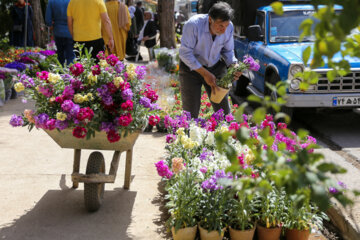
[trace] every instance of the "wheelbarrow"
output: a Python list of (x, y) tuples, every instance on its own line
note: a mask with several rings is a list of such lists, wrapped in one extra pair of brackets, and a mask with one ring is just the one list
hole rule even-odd
[[(129, 189), (130, 185), (131, 172), (133, 147), (141, 131), (140, 130), (129, 134), (126, 137), (122, 136), (118, 142), (110, 143), (108, 140), (105, 132), (96, 132), (95, 137), (88, 140), (76, 138), (72, 135), (72, 129), (66, 129), (61, 131), (53, 130), (52, 131), (46, 130), (44, 131), (61, 147), (74, 149), (74, 158), (72, 178), (73, 186), (74, 189), (78, 188), (79, 181), (84, 183), (84, 201), (86, 209), (91, 212), (97, 211), (100, 207), (103, 199), (105, 183), (114, 183), (119, 163), (121, 153), (126, 151), (126, 160), (124, 184), (124, 189)], [(79, 173), (81, 154), (81, 149), (102, 150), (115, 150), (113, 156), (110, 169), (109, 174), (105, 174), (105, 164), (104, 157), (101, 152), (97, 151), (92, 152), (89, 157), (86, 168), (86, 174)]]

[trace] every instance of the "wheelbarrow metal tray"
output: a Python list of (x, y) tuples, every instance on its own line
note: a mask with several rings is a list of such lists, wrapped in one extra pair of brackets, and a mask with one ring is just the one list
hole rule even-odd
[(125, 137), (122, 135), (119, 141), (112, 143), (109, 142), (107, 138), (106, 132), (96, 132), (94, 137), (87, 139), (83, 139), (77, 138), (72, 135), (72, 129), (65, 129), (60, 131), (56, 130), (48, 131), (50, 130), (44, 130), (59, 146), (63, 148), (80, 149), (105, 150), (113, 150), (122, 152), (128, 150), (132, 148), (139, 135), (141, 131), (137, 131), (130, 133)]

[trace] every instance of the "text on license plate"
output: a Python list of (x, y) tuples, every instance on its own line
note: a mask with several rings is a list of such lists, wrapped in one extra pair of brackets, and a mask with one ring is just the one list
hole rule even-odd
[(358, 97), (333, 97), (333, 106), (360, 106), (360, 96)]

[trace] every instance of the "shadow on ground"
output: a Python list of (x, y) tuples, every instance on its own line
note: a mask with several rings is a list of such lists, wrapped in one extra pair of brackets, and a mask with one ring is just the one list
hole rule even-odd
[(156, 232), (164, 239), (172, 239), (171, 237), (171, 233), (167, 231), (166, 222), (167, 220), (170, 216), (165, 206), (166, 202), (165, 197), (166, 193), (165, 188), (165, 183), (163, 182), (159, 182), (158, 185), (158, 189), (159, 193), (157, 195), (152, 201), (151, 203), (159, 208), (160, 215), (158, 215), (153, 219), (153, 223), (157, 225), (157, 227)]
[(122, 240), (133, 239), (133, 237), (128, 235), (127, 230), (132, 220), (131, 216), (135, 198), (138, 193), (121, 189), (115, 189), (115, 191), (105, 191), (103, 203), (99, 211), (92, 213), (88, 213), (84, 207), (83, 198), (83, 191), (63, 188), (63, 190), (49, 190), (36, 204), (33, 209), (29, 210), (26, 214), (17, 219), (9, 226), (0, 229), (0, 239), (22, 240), (26, 239), (28, 240), (69, 239), (78, 239), (97, 240), (102, 239), (113, 240)]

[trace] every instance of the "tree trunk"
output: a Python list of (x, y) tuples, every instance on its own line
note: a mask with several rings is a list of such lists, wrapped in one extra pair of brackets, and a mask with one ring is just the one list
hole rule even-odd
[(33, 28), (35, 39), (35, 46), (44, 47), (45, 47), (46, 43), (47, 34), (46, 31), (46, 27), (44, 22), (44, 18), (42, 13), (41, 4), (40, 0), (32, 0), (33, 16)]
[(175, 30), (174, 9), (174, 0), (158, 0), (158, 8), (160, 27), (160, 45), (161, 47), (174, 48), (176, 47), (175, 38)]

